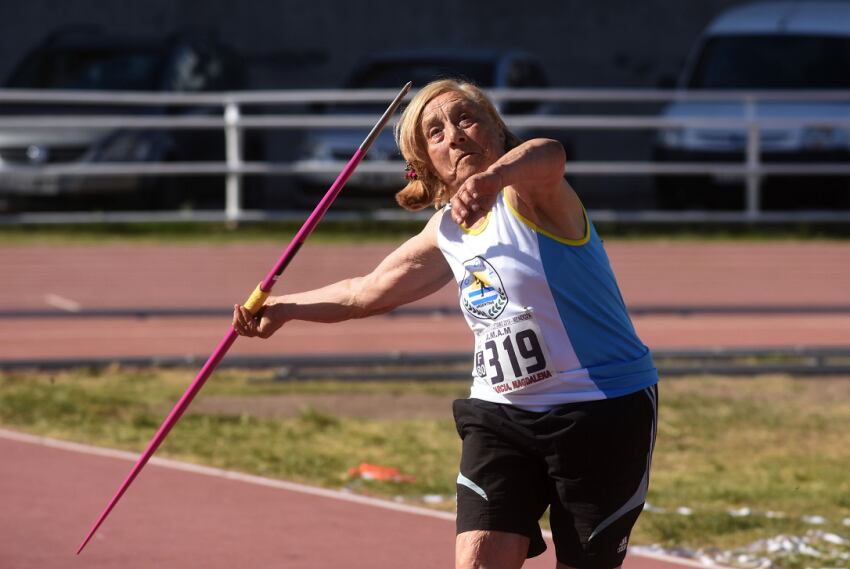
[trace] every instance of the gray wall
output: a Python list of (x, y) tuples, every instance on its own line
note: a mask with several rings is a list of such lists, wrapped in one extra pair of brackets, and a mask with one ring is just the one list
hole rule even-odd
[(17, 60), (50, 31), (67, 24), (94, 23), (121, 34), (160, 34), (188, 26), (215, 28), (223, 39), (251, 57), (252, 85), (259, 88), (335, 87), (361, 56), (377, 49), (415, 47), (492, 47), (515, 48), (531, 51), (542, 58), (554, 85), (593, 87), (654, 87), (662, 75), (674, 75), (696, 36), (716, 12), (741, 0), (494, 0), (488, 1), (432, 0), (428, 2), (373, 0), (367, 2), (299, 0), (153, 0), (135, 1), (99, 0), (0, 0), (0, 77), (6, 77)]

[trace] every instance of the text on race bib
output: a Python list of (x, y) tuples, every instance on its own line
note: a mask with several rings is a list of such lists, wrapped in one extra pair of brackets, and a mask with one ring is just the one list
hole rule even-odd
[(486, 380), (494, 391), (501, 394), (518, 391), (553, 377), (550, 366), (550, 358), (544, 342), (542, 333), (533, 316), (531, 309), (490, 325), (476, 336), (475, 365), (475, 373), (478, 377)]

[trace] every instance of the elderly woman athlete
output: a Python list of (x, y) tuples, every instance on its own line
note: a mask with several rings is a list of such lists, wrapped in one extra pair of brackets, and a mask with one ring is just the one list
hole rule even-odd
[(454, 415), (463, 446), (457, 485), (456, 567), (516, 568), (545, 549), (538, 521), (548, 506), (558, 567), (613, 569), (623, 563), (630, 533), (646, 497), (655, 431), (658, 376), (650, 354), (632, 326), (602, 244), (579, 199), (563, 176), (565, 154), (560, 144), (551, 140), (518, 141), (508, 130), (492, 103), (473, 84), (444, 79), (427, 85), (409, 102), (395, 133), (406, 161), (408, 185), (396, 196), (402, 206), (412, 211), (433, 205), (438, 209), (422, 232), (401, 245), (368, 274), (307, 292), (269, 298), (256, 319), (243, 307), (235, 306), (233, 324), (239, 335), (268, 337), (289, 320), (335, 322), (382, 313), (435, 292), (452, 279), (458, 284), (460, 307), (475, 337), (470, 398), (454, 402)]

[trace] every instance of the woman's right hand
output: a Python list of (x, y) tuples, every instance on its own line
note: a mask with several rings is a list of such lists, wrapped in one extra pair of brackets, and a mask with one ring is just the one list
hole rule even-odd
[(259, 310), (257, 315), (252, 315), (248, 309), (241, 305), (236, 304), (234, 307), (232, 326), (239, 336), (269, 338), (284, 324), (285, 319), (279, 314), (276, 305), (265, 305)]

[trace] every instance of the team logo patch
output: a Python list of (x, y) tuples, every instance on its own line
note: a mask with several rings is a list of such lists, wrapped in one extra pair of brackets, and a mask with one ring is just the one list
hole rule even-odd
[(475, 257), (463, 263), (466, 273), (460, 287), (462, 305), (467, 312), (480, 319), (495, 319), (502, 313), (507, 303), (508, 299), (499, 276), (493, 267), (483, 257)]

